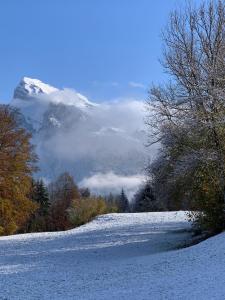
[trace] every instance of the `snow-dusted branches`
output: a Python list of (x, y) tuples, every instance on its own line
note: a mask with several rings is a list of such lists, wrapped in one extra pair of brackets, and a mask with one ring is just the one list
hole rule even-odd
[[(171, 82), (163, 86), (153, 86), (150, 91), (147, 106), (149, 112), (145, 123), (151, 127), (151, 132), (154, 137), (154, 141), (161, 141), (161, 155), (150, 168), (159, 194), (171, 202), (171, 197), (178, 199), (181, 203), (186, 199), (190, 201), (198, 199), (198, 208), (209, 215), (213, 205), (220, 208), (215, 210), (220, 216), (224, 213), (225, 197), (225, 5), (222, 0), (205, 2), (197, 8), (193, 8), (190, 4), (183, 12), (175, 11), (171, 14), (169, 23), (163, 34), (164, 46), (164, 56), (162, 62), (165, 69), (171, 76)], [(225, 222), (225, 216), (223, 216), (224, 222), (215, 225), (221, 228)]]

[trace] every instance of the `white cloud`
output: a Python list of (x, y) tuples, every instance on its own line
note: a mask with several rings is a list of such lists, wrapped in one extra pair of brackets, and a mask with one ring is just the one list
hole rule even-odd
[[(51, 166), (51, 178), (55, 178), (60, 172), (67, 171), (75, 176), (76, 180), (83, 186), (89, 187), (95, 193), (119, 193), (123, 187), (130, 198), (133, 195), (144, 178), (143, 174), (144, 168), (148, 160), (149, 154), (154, 155), (155, 149), (146, 149), (145, 144), (147, 138), (145, 131), (144, 119), (145, 113), (145, 106), (144, 102), (131, 99), (118, 99), (113, 102), (106, 102), (80, 111), (72, 106), (62, 108), (54, 110), (50, 116), (55, 118), (60, 122), (61, 126), (49, 132), (47, 138), (42, 139), (38, 134), (38, 153), (41, 160), (41, 170), (46, 169), (43, 175), (46, 176), (49, 174), (49, 166)], [(64, 94), (60, 93), (62, 103), (66, 103), (67, 97), (64, 98)], [(70, 101), (77, 98), (76, 93), (73, 98), (72, 91)]]
[(120, 84), (116, 81), (111, 81), (103, 82), (95, 80), (91, 82), (92, 85), (98, 87), (111, 87), (109, 86), (114, 87), (118, 87), (119, 85)]
[(146, 88), (146, 86), (144, 84), (137, 82), (130, 81), (129, 83), (128, 83), (130, 87), (135, 88), (147, 89)]
[(97, 105), (91, 102), (85, 97), (70, 89), (63, 89), (48, 95), (40, 95), (36, 98), (32, 97), (28, 101), (20, 100), (19, 106), (27, 118), (27, 120), (37, 127), (36, 133), (33, 138), (33, 143), (37, 145), (36, 149), (40, 160), (40, 175), (49, 179), (53, 179), (62, 172), (67, 171), (76, 178), (77, 181), (97, 192), (120, 192), (123, 187), (130, 196), (134, 193), (144, 176), (132, 174), (142, 174), (150, 152), (154, 156), (155, 150), (150, 150), (145, 147), (146, 138), (145, 125), (143, 121), (145, 116), (145, 103), (131, 98), (129, 99), (120, 98), (113, 101), (101, 103)]
[(115, 81), (108, 83), (112, 85), (110, 86), (115, 86), (113, 87), (119, 86), (119, 83)]
[(122, 188), (124, 188), (129, 198), (131, 198), (138, 188), (144, 181), (145, 180), (145, 176), (139, 174), (127, 176), (123, 175), (118, 175), (112, 172), (107, 172), (109, 173), (97, 173), (89, 177), (84, 178), (80, 183), (80, 186), (87, 187), (89, 187), (92, 192), (97, 193), (107, 193), (111, 192), (116, 193), (120, 193)]

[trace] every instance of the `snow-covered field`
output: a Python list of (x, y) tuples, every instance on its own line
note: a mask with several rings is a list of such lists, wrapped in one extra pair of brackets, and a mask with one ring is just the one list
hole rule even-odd
[(0, 299), (87, 299), (91, 300), (126, 299), (148, 299), (152, 300), (163, 299), (225, 299), (225, 235), (221, 234), (197, 245), (188, 248), (175, 250), (190, 239), (190, 233), (186, 230), (191, 227), (185, 219), (185, 212), (169, 212), (167, 213), (113, 214), (102, 216), (90, 223), (79, 228), (64, 232), (54, 233), (44, 233), (20, 235), (0, 238)]

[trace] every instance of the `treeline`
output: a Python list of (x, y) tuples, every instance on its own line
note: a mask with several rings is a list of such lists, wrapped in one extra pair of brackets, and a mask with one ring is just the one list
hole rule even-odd
[(221, 232), (225, 227), (225, 5), (224, 1), (203, 1), (201, 5), (196, 7), (189, 5), (186, 9), (172, 12), (166, 29), (163, 34), (164, 47), (163, 67), (170, 77), (170, 81), (166, 84), (152, 87), (150, 91), (148, 105), (149, 116), (147, 120), (153, 140), (161, 145), (158, 157), (149, 167), (149, 176), (156, 197), (156, 201), (171, 210), (184, 209), (191, 209), (190, 217), (198, 229), (212, 233)]
[(147, 106), (149, 113), (146, 123), (150, 128), (151, 141), (161, 143), (157, 158), (148, 166), (148, 181), (136, 192), (131, 206), (123, 190), (120, 195), (109, 195), (105, 197), (98, 197), (91, 195), (88, 189), (79, 189), (70, 175), (66, 173), (60, 175), (57, 180), (46, 187), (42, 181), (35, 181), (32, 176), (36, 169), (37, 158), (30, 142), (31, 135), (18, 125), (19, 113), (8, 106), (0, 106), (0, 234), (11, 234), (17, 232), (23, 232), (53, 230), (64, 230), (83, 224), (99, 214), (110, 212), (134, 212), (173, 210), (190, 210), (190, 218), (198, 230), (216, 233), (225, 229), (225, 5), (224, 1), (217, 0), (213, 1), (205, 1), (199, 6), (194, 8), (190, 5), (182, 11), (175, 11), (171, 13), (168, 25), (163, 34), (164, 47), (163, 66), (170, 77), (170, 81), (166, 84), (152, 87), (150, 91)]
[(55, 181), (46, 186), (42, 180), (32, 180), (30, 199), (39, 206), (30, 217), (23, 228), (19, 231), (26, 232), (57, 231), (70, 229), (84, 224), (90, 221), (95, 217), (102, 214), (120, 212), (129, 212), (129, 203), (123, 189), (119, 195), (97, 196), (91, 194), (88, 188), (78, 188), (73, 178), (69, 173), (65, 172), (58, 177)]
[(47, 187), (42, 180), (32, 180), (30, 194), (30, 198), (34, 204), (35, 202), (37, 207), (34, 213), (30, 215), (30, 217), (25, 224), (25, 226), (20, 229), (20, 232), (33, 232), (50, 231), (67, 230), (86, 223), (98, 215), (118, 211), (118, 207), (107, 202), (104, 198), (91, 195), (88, 189), (79, 189), (75, 183), (73, 177), (67, 173), (63, 173), (53, 182)]
[(46, 186), (42, 180), (34, 180), (33, 175), (36, 170), (37, 157), (30, 142), (31, 136), (18, 122), (21, 118), (20, 113), (9, 106), (0, 105), (0, 235), (6, 235), (16, 233), (46, 231), (66, 230), (83, 224), (89, 221), (98, 215), (113, 212), (129, 212), (129, 203), (124, 191), (122, 190), (120, 195), (110, 195), (106, 197), (91, 195), (90, 191), (86, 188), (79, 189), (74, 180), (68, 173), (63, 173), (53, 182)]

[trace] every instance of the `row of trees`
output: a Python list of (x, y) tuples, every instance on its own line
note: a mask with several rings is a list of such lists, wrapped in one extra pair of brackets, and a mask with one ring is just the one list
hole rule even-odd
[(30, 198), (38, 205), (38, 209), (31, 215), (26, 225), (21, 231), (25, 232), (52, 231), (65, 230), (70, 229), (88, 222), (94, 218), (95, 216), (107, 213), (120, 212), (129, 212), (129, 202), (123, 190), (122, 190), (120, 195), (110, 195), (107, 197), (97, 196), (91, 195), (91, 194), (88, 188), (83, 188), (79, 189), (73, 178), (69, 173), (66, 172), (62, 174), (53, 182), (47, 187), (42, 180), (32, 181), (32, 184)]
[(75, 183), (73, 177), (67, 173), (63, 173), (53, 182), (47, 187), (42, 180), (32, 181), (31, 193), (30, 196), (33, 202), (37, 203), (38, 207), (28, 220), (25, 227), (21, 228), (21, 231), (26, 232), (53, 231), (70, 229), (83, 224), (89, 221), (96, 216), (100, 214), (104, 214), (110, 212), (116, 212), (118, 208), (106, 202), (106, 200), (102, 197), (98, 197), (91, 195), (88, 189), (79, 189)]
[(129, 203), (124, 191), (122, 190), (120, 195), (110, 195), (107, 197), (93, 196), (87, 188), (79, 189), (74, 180), (68, 173), (63, 173), (53, 182), (47, 187), (42, 180), (33, 180), (33, 174), (37, 169), (36, 167), (37, 157), (34, 152), (34, 149), (30, 142), (31, 136), (27, 131), (20, 126), (19, 121), (21, 117), (20, 113), (9, 106), (1, 105), (0, 108), (0, 235), (12, 234), (18, 232), (30, 232), (43, 231), (64, 230), (81, 225), (89, 221), (97, 215), (112, 212), (129, 212)]
[[(158, 156), (149, 167), (149, 181), (136, 193), (132, 211), (172, 210), (185, 209), (191, 210), (190, 216), (197, 226), (204, 230), (219, 232), (225, 228), (225, 2), (220, 0), (205, 1), (199, 6), (194, 8), (190, 5), (183, 11), (176, 11), (172, 13), (167, 27), (163, 34), (164, 48), (163, 66), (171, 79), (168, 84), (153, 86), (150, 91), (148, 104), (149, 116), (146, 123), (151, 127), (151, 138), (161, 145)], [(30, 135), (18, 125), (19, 113), (8, 106), (0, 106), (0, 234), (7, 234), (22, 231), (57, 230), (68, 229), (86, 222), (98, 214), (113, 211), (128, 212), (131, 208), (123, 190), (119, 196), (110, 195), (105, 198), (92, 196), (87, 189), (79, 190), (70, 174), (63, 174), (46, 189), (42, 181), (35, 182), (32, 178), (37, 158), (30, 143)]]
[(42, 180), (33, 180), (33, 173), (37, 170), (36, 166), (37, 158), (32, 147), (30, 142), (31, 136), (19, 125), (20, 115), (18, 111), (8, 106), (1, 105), (0, 108), (0, 234), (11, 234), (17, 232), (31, 232), (42, 231), (65, 230), (85, 223), (92, 219), (95, 215), (111, 212), (129, 212), (133, 211), (138, 212), (160, 210), (161, 208), (155, 198), (150, 182), (143, 185), (134, 197), (132, 205), (130, 205), (127, 197), (123, 189), (120, 194), (109, 194), (108, 196), (100, 197), (93, 196), (87, 188), (78, 188), (73, 179), (68, 173), (61, 174), (55, 181), (46, 186)]
[(190, 216), (202, 230), (208, 230), (214, 233), (219, 232), (225, 228), (225, 5), (224, 1), (205, 1), (198, 7), (188, 6), (184, 11), (174, 11), (171, 15), (168, 25), (163, 34), (164, 47), (163, 66), (170, 77), (168, 84), (153, 86), (150, 92), (148, 104), (149, 116), (147, 123), (151, 128), (151, 132), (155, 142), (159, 142), (161, 146), (158, 158), (149, 166), (149, 173), (157, 200), (169, 209), (190, 209), (194, 211)]

